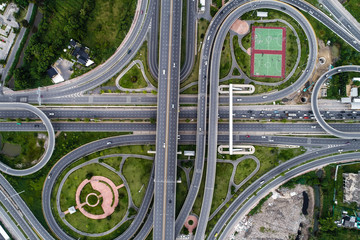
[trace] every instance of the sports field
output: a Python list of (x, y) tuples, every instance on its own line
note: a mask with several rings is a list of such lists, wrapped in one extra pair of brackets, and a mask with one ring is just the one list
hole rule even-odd
[(253, 77), (283, 78), (285, 78), (285, 68), (286, 46), (286, 28), (282, 27), (260, 27), (252, 26), (252, 34), (251, 75)]
[(280, 54), (255, 54), (254, 59), (255, 64), (254, 65), (254, 75), (259, 76), (263, 76), (272, 77), (281, 76), (282, 74), (282, 55)]
[(276, 28), (262, 28), (256, 27), (255, 30), (255, 49), (258, 50), (272, 50), (281, 51), (283, 46), (283, 40), (282, 42), (283, 34), (283, 29)]

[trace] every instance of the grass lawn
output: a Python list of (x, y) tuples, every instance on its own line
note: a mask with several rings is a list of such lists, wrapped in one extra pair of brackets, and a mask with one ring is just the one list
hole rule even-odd
[[(0, 145), (0, 161), (13, 168), (20, 168), (22, 169), (30, 167), (34, 165), (34, 161), (40, 160), (41, 156), (45, 152), (44, 145), (44, 139), (38, 139), (38, 132), (0, 132), (0, 139), (2, 139)], [(47, 136), (47, 133), (44, 132), (43, 134)]]
[[(200, 216), (200, 215), (202, 204), (204, 192), (205, 183), (206, 175), (207, 174), (203, 173), (201, 182), (199, 190), (194, 203), (192, 211), (197, 215)], [(204, 167), (205, 172), (207, 168), (207, 164), (205, 161), (204, 166)], [(192, 174), (190, 174), (190, 179), (192, 179)]]
[(244, 84), (244, 79), (232, 79), (224, 81), (223, 81), (219, 83), (219, 85), (223, 85), (234, 84)]
[[(133, 201), (136, 206), (140, 207), (142, 201), (146, 191), (150, 176), (153, 163), (153, 161), (148, 160), (144, 159), (134, 158), (127, 158), (123, 166), (123, 174), (127, 181), (129, 185)], [(138, 191), (142, 188), (141, 192)]]
[(102, 162), (103, 162), (112, 167), (117, 171), (120, 171), (120, 165), (122, 158), (123, 157), (110, 157), (101, 159), (98, 160)]
[(135, 65), (128, 71), (124, 75), (119, 81), (120, 86), (130, 89), (136, 89), (143, 88), (147, 86), (147, 84), (142, 74), (140, 69)]
[(231, 164), (227, 163), (217, 163), (216, 166), (216, 175), (215, 180), (214, 193), (210, 213), (211, 213), (216, 210), (225, 199), (227, 195), (230, 178), (232, 173), (233, 167)]
[(51, 158), (47, 165), (37, 172), (33, 174), (28, 176), (18, 177), (11, 176), (4, 174), (4, 176), (10, 183), (15, 189), (18, 192), (25, 190), (21, 195), (21, 196), (30, 209), (41, 223), (44, 227), (50, 231), (45, 221), (42, 210), (41, 197), (42, 199), (42, 188), (46, 177), (48, 173), (54, 164), (64, 155), (80, 146), (92, 141), (112, 136), (124, 135), (128, 133), (118, 133), (112, 132), (108, 133), (102, 132), (89, 132), (85, 133), (77, 132), (62, 132), (56, 139), (55, 149)]
[(94, 50), (94, 55), (99, 62), (102, 62), (111, 56), (120, 45), (127, 33), (132, 22), (135, 12), (137, 1), (129, 0), (95, 0), (95, 7), (90, 14), (87, 24), (86, 36), (84, 39), (83, 44)]
[[(75, 196), (76, 190), (80, 183), (84, 180), (90, 176), (103, 176), (108, 178), (113, 181), (116, 186), (120, 185), (122, 183), (121, 179), (117, 174), (102, 166), (99, 164), (95, 163), (93, 164), (87, 165), (77, 170), (71, 174), (69, 176), (66, 180), (61, 190), (60, 201), (60, 207), (63, 212), (71, 206), (76, 206)], [(59, 178), (58, 181), (62, 181)]]
[(180, 179), (181, 179), (181, 183), (177, 183), (176, 186), (176, 215), (177, 217), (179, 213), (186, 198), (188, 191), (186, 179), (186, 175), (184, 171), (180, 168), (178, 166), (177, 171), (177, 180)]
[(239, 184), (256, 169), (256, 162), (252, 159), (245, 159), (237, 165), (236, 172), (234, 178), (234, 182), (235, 184)]
[[(76, 190), (78, 186), (83, 180), (92, 175), (95, 176), (103, 176), (108, 178), (113, 181), (116, 186), (120, 185), (122, 183), (121, 179), (117, 174), (98, 164), (91, 164), (81, 168), (70, 174), (65, 182), (60, 195), (60, 202), (61, 210), (64, 211), (71, 206), (76, 206), (75, 197)], [(128, 199), (125, 188), (122, 188), (118, 190), (119, 192), (119, 206), (113, 214), (105, 219), (97, 220), (90, 219), (86, 217), (78, 211), (74, 214), (67, 214), (65, 217), (67, 221), (77, 229), (85, 232), (94, 233), (103, 232), (108, 230), (115, 226), (125, 215), (127, 208)], [(88, 193), (93, 192), (99, 194), (98, 192), (93, 190), (90, 184), (87, 184), (81, 194), (81, 200), (84, 201)], [(86, 206), (86, 210), (93, 214), (101, 214), (103, 212), (100, 204), (95, 207)]]
[(227, 33), (222, 50), (221, 54), (220, 69), (220, 75), (219, 77), (220, 79), (226, 77), (229, 73), (231, 69), (232, 62), (230, 44), (230, 35), (231, 34)]

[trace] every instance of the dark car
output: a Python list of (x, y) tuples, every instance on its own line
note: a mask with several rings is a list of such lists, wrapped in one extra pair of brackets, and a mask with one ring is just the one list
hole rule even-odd
[(127, 54), (130, 54), (131, 53), (131, 49), (129, 49)]

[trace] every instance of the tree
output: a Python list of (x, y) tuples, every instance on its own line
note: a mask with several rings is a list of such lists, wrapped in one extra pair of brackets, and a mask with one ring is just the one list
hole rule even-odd
[(26, 19), (22, 19), (24, 20), (20, 20), (22, 21), (20, 22), (23, 27), (28, 28), (29, 27), (29, 23)]
[(321, 230), (325, 232), (330, 232), (334, 231), (337, 227), (335, 223), (334, 224), (334, 219), (330, 217), (326, 218), (323, 218), (319, 219), (320, 227)]

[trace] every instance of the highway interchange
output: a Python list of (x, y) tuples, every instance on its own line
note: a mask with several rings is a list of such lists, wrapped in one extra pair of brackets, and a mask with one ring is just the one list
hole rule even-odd
[[(57, 177), (70, 163), (93, 152), (120, 145), (145, 144), (156, 144), (155, 167), (140, 211), (131, 225), (118, 239), (127, 239), (134, 236), (138, 232), (136, 239), (144, 239), (153, 227), (153, 239), (174, 239), (179, 233), (191, 210), (199, 190), (204, 169), (204, 161), (207, 160), (205, 189), (199, 224), (194, 239), (204, 239), (209, 216), (215, 180), (217, 152), (217, 144), (228, 142), (228, 124), (219, 122), (219, 119), (228, 119), (227, 107), (218, 105), (228, 103), (228, 97), (218, 97), (219, 71), (221, 50), (226, 34), (234, 21), (247, 12), (263, 8), (280, 10), (294, 18), (304, 30), (309, 46), (308, 62), (298, 80), (289, 87), (277, 92), (266, 94), (266, 99), (261, 95), (234, 97), (234, 103), (241, 99), (242, 104), (257, 104), (279, 100), (299, 90), (312, 75), (317, 61), (317, 41), (315, 33), (310, 24), (298, 9), (305, 11), (320, 21), (357, 50), (360, 51), (358, 34), (349, 30), (350, 21), (340, 25), (319, 10), (303, 1), (290, 0), (276, 1), (271, 0), (251, 1), (233, 0), (224, 5), (212, 20), (206, 33), (201, 51), (197, 97), (179, 95), (179, 84), (190, 72), (194, 63), (195, 29), (194, 31), (196, 1), (187, 0), (187, 48), (184, 66), (180, 69), (182, 1), (157, 0), (139, 1), (132, 30), (117, 51), (107, 62), (85, 75), (59, 85), (42, 88), (39, 95), (37, 90), (15, 92), (8, 90), (0, 95), (1, 109), (7, 108), (0, 113), (0, 118), (36, 118), (35, 113), (43, 122), (29, 122), (18, 125), (14, 122), (0, 122), (0, 131), (47, 131), (50, 139), (54, 139), (54, 131), (98, 131), (140, 132), (136, 134), (99, 140), (80, 147), (63, 157), (50, 171), (44, 185), (42, 198), (45, 217), (52, 231), (61, 239), (72, 239), (58, 225), (52, 213), (50, 202), (50, 196)], [(273, 169), (257, 180), (238, 197), (225, 212), (207, 237), (212, 239), (223, 230), (219, 238), (224, 239), (237, 220), (247, 212), (256, 201), (267, 194), (273, 187), (278, 186), (297, 174), (328, 163), (358, 159), (359, 153), (343, 154), (336, 158), (330, 157), (318, 160), (296, 167), (304, 162), (331, 154), (359, 149), (359, 142), (351, 139), (360, 138), (358, 124), (341, 123), (328, 125), (323, 119), (340, 120), (353, 120), (359, 117), (356, 111), (320, 111), (317, 100), (317, 93), (321, 85), (329, 76), (341, 72), (359, 72), (360, 66), (343, 66), (322, 74), (314, 88), (310, 110), (235, 110), (235, 119), (259, 120), (257, 119), (317, 120), (318, 123), (298, 123), (294, 124), (274, 123), (234, 123), (234, 142), (242, 143), (281, 145), (316, 146), (322, 147), (317, 151), (312, 151), (290, 160)], [(108, 80), (129, 63), (143, 43), (149, 31), (149, 64), (151, 73), (156, 76), (159, 82), (158, 96), (114, 96), (84, 95), (84, 93)], [(196, 157), (193, 176), (186, 200), (177, 218), (175, 214), (176, 172), (177, 146), (181, 144), (196, 144)], [(36, 219), (24, 202), (2, 175), (0, 181), (1, 186), (13, 200), (28, 220), (22, 223), (18, 220), (29, 239), (53, 239)], [(13, 109), (32, 105), (13, 103), (22, 101), (32, 103), (39, 103), (45, 104), (107, 104), (158, 105), (154, 107), (114, 110), (73, 108), (68, 110), (59, 108), (42, 108), (26, 107), (34, 113)], [(55, 147), (52, 141), (42, 160), (34, 167), (24, 170), (12, 170), (1, 164), (0, 170), (13, 175), (25, 175), (35, 172), (45, 165)], [(272, 136), (279, 133), (330, 134), (340, 138), (317, 138), (278, 136)], [(101, 119), (157, 119), (156, 123), (97, 122)], [(50, 122), (49, 118), (53, 119), (84, 118), (92, 119), (91, 122), (66, 122), (56, 121)], [(19, 213), (11, 203), (5, 206), (15, 216)], [(197, 108), (180, 108), (179, 104), (197, 104)], [(260, 180), (271, 181), (260, 189)], [(178, 123), (179, 119), (188, 119), (191, 123)], [(160, 32), (159, 48), (157, 41), (158, 28)], [(154, 204), (149, 211), (154, 191)], [(270, 180), (284, 172), (286, 175)], [(235, 211), (237, 216), (231, 218)], [(2, 194), (0, 200), (5, 201)], [(251, 196), (257, 191), (257, 196)]]

